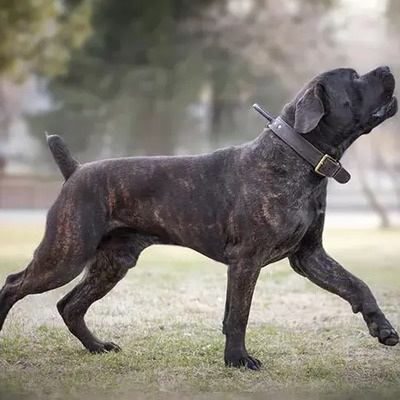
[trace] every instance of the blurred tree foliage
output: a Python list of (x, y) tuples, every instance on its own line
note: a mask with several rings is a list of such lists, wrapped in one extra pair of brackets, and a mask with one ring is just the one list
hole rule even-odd
[(91, 149), (103, 156), (115, 153), (122, 154), (134, 151), (149, 154), (162, 153), (169, 154), (175, 151), (178, 133), (187, 102), (196, 99), (201, 85), (207, 72), (204, 62), (204, 30), (201, 12), (213, 0), (160, 0), (156, 4), (149, 1), (97, 0), (92, 22), (94, 33), (82, 51), (76, 52), (71, 62), (68, 74), (53, 80), (50, 85), (50, 90), (59, 107), (43, 115), (31, 118), (34, 129), (38, 133), (44, 129), (60, 132), (61, 128), (72, 148), (79, 150), (84, 149), (92, 137)]
[(394, 66), (397, 71), (400, 69), (400, 62), (399, 58), (400, 50), (400, 43), (399, 39), (400, 29), (400, 0), (388, 0), (386, 8), (386, 17), (389, 36), (387, 42), (382, 44), (387, 47), (386, 52), (392, 56), (393, 60), (397, 60), (393, 66)]
[[(211, 147), (221, 146), (227, 138), (232, 142), (234, 133), (249, 131), (249, 108), (253, 101), (264, 101), (271, 110), (277, 112), (283, 101), (287, 89), (281, 79), (287, 79), (279, 66), (285, 65), (285, 73), (295, 64), (286, 53), (275, 54), (279, 47), (287, 47), (287, 53), (295, 49), (294, 55), (302, 57), (302, 65), (310, 37), (315, 38), (315, 30), (309, 29), (308, 18), (315, 24), (333, 4), (333, 0), (294, 0), (294, 9), (277, 8), (273, 0), (250, 0), (255, 6), (250, 13), (234, 13), (231, 8), (233, 0), (161, 0), (157, 2), (116, 0), (95, 0), (95, 7), (92, 20), (93, 34), (83, 48), (74, 53), (67, 74), (51, 80), (49, 88), (55, 107), (48, 112), (30, 118), (33, 133), (42, 135), (43, 130), (62, 133), (74, 151), (83, 151), (88, 148), (99, 157), (132, 154), (173, 154), (183, 143), (187, 152), (205, 149), (195, 144), (207, 142)], [(297, 39), (306, 33), (306, 39), (301, 42)], [(272, 16), (283, 19), (279, 24)], [(182, 132), (187, 132), (188, 138), (182, 137)]]
[(66, 71), (71, 49), (80, 47), (89, 35), (90, 29), (91, 0), (65, 0), (61, 2), (57, 0), (28, 0), (20, 1), (0, 0), (0, 76), (20, 81), (24, 79), (32, 72), (52, 77)]
[(8, 140), (11, 124), (22, 112), (21, 108), (23, 92), (19, 87), (26, 79), (34, 74), (50, 78), (67, 71), (72, 49), (76, 49), (83, 45), (90, 33), (91, 0), (14, 0), (0, 0), (0, 142), (0, 168), (5, 166), (6, 157), (3, 153), (4, 144)]
[(400, 2), (397, 0), (388, 0), (387, 3), (386, 14), (388, 18), (390, 24), (394, 26), (395, 28), (399, 28), (400, 16)]

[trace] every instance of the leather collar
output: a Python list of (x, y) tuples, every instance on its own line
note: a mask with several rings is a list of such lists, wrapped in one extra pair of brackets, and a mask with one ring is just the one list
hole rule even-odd
[(350, 180), (351, 176), (347, 170), (342, 167), (341, 163), (333, 158), (329, 154), (324, 154), (299, 134), (280, 117), (276, 117), (268, 126), (272, 131), (294, 150), (304, 159), (313, 166), (315, 172), (322, 176), (335, 179), (338, 183), (345, 184)]
[(273, 132), (294, 150), (313, 167), (315, 172), (321, 176), (335, 179), (338, 182), (342, 184), (346, 183), (350, 180), (351, 176), (347, 170), (343, 168), (340, 162), (329, 155), (323, 153), (305, 139), (280, 117), (276, 117), (260, 106), (257, 103), (252, 106), (271, 123), (267, 125)]

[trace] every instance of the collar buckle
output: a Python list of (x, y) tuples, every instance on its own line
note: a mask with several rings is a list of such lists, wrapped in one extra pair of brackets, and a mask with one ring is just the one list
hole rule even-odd
[(329, 155), (325, 154), (320, 160), (314, 169), (316, 173), (322, 176), (327, 177), (334, 177), (339, 171), (342, 167), (341, 164)]

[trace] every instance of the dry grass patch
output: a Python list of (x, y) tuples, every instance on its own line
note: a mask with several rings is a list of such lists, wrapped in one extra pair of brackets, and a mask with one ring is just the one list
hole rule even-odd
[[(14, 307), (0, 335), (0, 388), (9, 393), (29, 394), (42, 399), (85, 396), (107, 398), (167, 398), (169, 392), (180, 392), (180, 398), (202, 398), (212, 392), (215, 398), (240, 398), (236, 393), (251, 391), (256, 399), (267, 392), (275, 397), (318, 398), (322, 394), (339, 394), (343, 399), (358, 392), (364, 396), (397, 396), (400, 385), (400, 347), (386, 348), (370, 337), (360, 315), (353, 315), (347, 303), (317, 287), (293, 272), (285, 261), (264, 269), (256, 289), (247, 338), (249, 350), (265, 363), (259, 373), (226, 368), (223, 364), (224, 337), (221, 333), (221, 322), (225, 303), (226, 267), (186, 249), (159, 246), (145, 250), (135, 269), (104, 299), (91, 308), (87, 317), (88, 324), (102, 339), (116, 341), (124, 350), (119, 354), (88, 355), (76, 339), (68, 332), (56, 310), (55, 304), (72, 285), (41, 295), (28, 297)], [(400, 328), (400, 292), (400, 231), (345, 231), (327, 231), (325, 240), (328, 251), (348, 268), (370, 284), (385, 312), (394, 325)], [(20, 226), (2, 225), (0, 229), (0, 280), (24, 267), (42, 235), (42, 226)]]

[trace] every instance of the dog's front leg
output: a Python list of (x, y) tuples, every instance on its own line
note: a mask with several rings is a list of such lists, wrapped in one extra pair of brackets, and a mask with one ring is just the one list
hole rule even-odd
[(250, 369), (257, 370), (261, 367), (260, 361), (250, 356), (247, 352), (245, 345), (245, 335), (250, 309), (252, 299), (256, 283), (260, 272), (260, 268), (253, 265), (249, 265), (243, 262), (234, 262), (228, 268), (227, 297), (225, 315), (223, 325), (223, 331), (226, 336), (225, 359), (226, 365), (237, 367), (244, 366)]
[(376, 300), (368, 286), (361, 280), (349, 272), (327, 254), (323, 249), (321, 244), (313, 246), (308, 245), (302, 248), (295, 254), (289, 258), (290, 263), (294, 270), (304, 275), (313, 282), (319, 286), (343, 298), (349, 302), (354, 313), (361, 312), (372, 336), (377, 337), (380, 343), (387, 345), (392, 346), (398, 343), (399, 339), (398, 335), (389, 322), (379, 307)]

